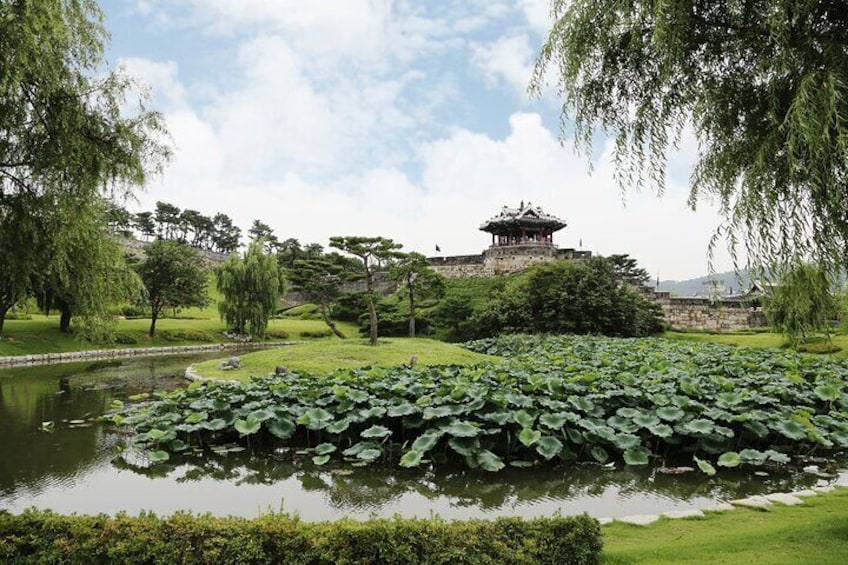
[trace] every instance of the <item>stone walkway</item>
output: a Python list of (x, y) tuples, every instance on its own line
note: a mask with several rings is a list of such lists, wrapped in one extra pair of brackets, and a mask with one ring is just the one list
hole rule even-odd
[(65, 363), (92, 360), (182, 354), (212, 351), (258, 349), (288, 345), (293, 342), (270, 342), (240, 343), (227, 343), (181, 346), (91, 350), (72, 352), (37, 354), (0, 357), (0, 368), (20, 366), (32, 366), (59, 363)]
[(662, 517), (674, 519), (696, 518), (705, 516), (705, 512), (724, 512), (734, 510), (738, 507), (767, 510), (775, 503), (788, 506), (792, 506), (804, 504), (804, 498), (815, 496), (821, 493), (832, 492), (837, 487), (848, 488), (848, 473), (842, 473), (832, 485), (817, 487), (786, 493), (775, 493), (767, 495), (756, 495), (741, 499), (733, 500), (727, 503), (720, 503), (700, 508), (686, 510), (665, 512), (661, 514), (647, 514), (633, 515), (616, 518), (599, 518), (600, 524), (607, 524), (614, 521), (640, 526), (644, 526), (654, 523)]

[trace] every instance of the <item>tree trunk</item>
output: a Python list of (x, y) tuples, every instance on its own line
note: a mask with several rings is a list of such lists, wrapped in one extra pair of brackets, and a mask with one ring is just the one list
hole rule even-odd
[(375, 347), (378, 343), (378, 320), (373, 296), (369, 292), (368, 303), (368, 307), (370, 327), (370, 345)]
[(62, 302), (59, 306), (60, 312), (60, 331), (66, 334), (70, 333), (70, 325), (72, 314), (71, 310), (67, 303)]
[(321, 312), (323, 319), (325, 323), (336, 336), (341, 339), (346, 339), (346, 336), (339, 330), (334, 322), (329, 318), (328, 311), (326, 303), (322, 301), (320, 305)]
[(365, 272), (366, 287), (368, 295), (368, 308), (370, 328), (370, 345), (375, 347), (378, 343), (378, 322), (374, 297), (372, 274), (367, 261), (364, 262)]
[(154, 308), (152, 311), (151, 322), (150, 327), (148, 332), (150, 337), (153, 338), (155, 334), (155, 327), (158, 316), (158, 312)]
[(416, 334), (416, 324), (415, 305), (413, 287), (410, 280), (408, 284), (409, 300), (410, 313), (409, 326), (409, 338), (415, 338)]
[(1, 306), (0, 309), (0, 336), (4, 335), (3, 334), (3, 331), (5, 320), (6, 315), (10, 309), (12, 307), (10, 306)]

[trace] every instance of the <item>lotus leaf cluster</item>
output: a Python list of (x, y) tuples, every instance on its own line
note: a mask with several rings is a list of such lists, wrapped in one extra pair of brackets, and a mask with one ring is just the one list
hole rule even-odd
[(186, 389), (160, 395), (152, 402), (130, 405), (110, 416), (115, 423), (133, 428), (135, 445), (147, 453), (151, 462), (160, 462), (194, 444), (212, 447), (240, 442), (255, 450), (288, 446), (310, 455), (317, 466), (340, 460), (359, 466), (382, 460), (409, 467), (460, 460), (470, 467), (496, 472), (505, 466), (528, 467), (558, 460), (622, 461), (628, 465), (691, 461), (706, 474), (714, 474), (717, 467), (787, 464), (795, 454), (829, 456), (848, 446), (848, 367), (839, 361), (777, 350), (738, 348), (711, 344), (653, 339), (623, 339), (577, 336), (507, 336), (465, 344), (471, 350), (503, 356), (502, 362), (476, 366), (403, 367), (341, 370), (328, 376), (291, 373), (270, 377), (259, 377), (244, 385), (220, 382), (196, 383)]

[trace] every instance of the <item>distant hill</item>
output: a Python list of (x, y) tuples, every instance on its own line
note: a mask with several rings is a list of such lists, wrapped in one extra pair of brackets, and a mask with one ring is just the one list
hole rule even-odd
[(723, 291), (719, 294), (738, 294), (747, 291), (750, 287), (750, 276), (748, 270), (740, 270), (740, 272), (731, 271), (680, 281), (670, 280), (660, 281), (659, 290), (669, 292), (677, 296), (710, 296), (710, 282), (714, 280)]

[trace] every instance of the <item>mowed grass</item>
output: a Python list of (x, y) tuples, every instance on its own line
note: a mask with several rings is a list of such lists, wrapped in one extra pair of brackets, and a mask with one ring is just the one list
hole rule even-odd
[(678, 520), (665, 519), (646, 527), (615, 523), (603, 527), (604, 541), (603, 564), (673, 564), (687, 563), (710, 564), (716, 563), (737, 564), (848, 564), (848, 490), (840, 489), (832, 493), (804, 499), (805, 505), (790, 507), (774, 504), (769, 511), (742, 509), (720, 514), (708, 513), (705, 518)]
[(240, 355), (240, 369), (225, 371), (216, 368), (220, 360), (204, 361), (193, 368), (204, 377), (246, 381), (252, 376), (262, 376), (272, 373), (278, 365), (294, 371), (318, 374), (326, 374), (340, 368), (352, 368), (368, 366), (395, 366), (409, 363), (413, 356), (417, 357), (417, 363), (421, 365), (441, 365), (472, 364), (497, 361), (497, 357), (475, 353), (453, 344), (422, 338), (388, 338), (380, 340), (378, 346), (372, 347), (364, 339), (324, 340), (299, 343), (289, 346)]
[[(784, 337), (780, 334), (768, 332), (734, 333), (693, 333), (669, 331), (662, 334), (662, 338), (677, 340), (708, 342), (729, 345), (763, 348), (769, 347), (774, 348), (784, 347), (785, 341)], [(827, 344), (825, 337), (817, 336), (811, 339), (809, 343), (799, 346), (799, 352), (822, 353), (830, 354), (836, 357), (848, 357), (848, 335), (842, 334), (835, 334), (830, 337), (831, 344)], [(831, 345), (839, 349), (833, 353), (830, 353)]]
[[(60, 333), (58, 316), (35, 315), (32, 320), (7, 320), (4, 329), (4, 337), (0, 339), (0, 356), (79, 351), (97, 349), (194, 345), (208, 343), (222, 343), (230, 341), (223, 334), (227, 327), (216, 317), (201, 319), (168, 318), (157, 320), (156, 335), (151, 339), (147, 334), (150, 323), (149, 319), (118, 320), (116, 330), (118, 342), (106, 345), (86, 342), (72, 335)], [(269, 324), (267, 339), (272, 341), (305, 339), (306, 335), (324, 332), (327, 328), (322, 321), (293, 319), (272, 319)], [(340, 329), (349, 335), (356, 335), (356, 327), (352, 324), (339, 323)], [(322, 340), (337, 339), (333, 337)]]

